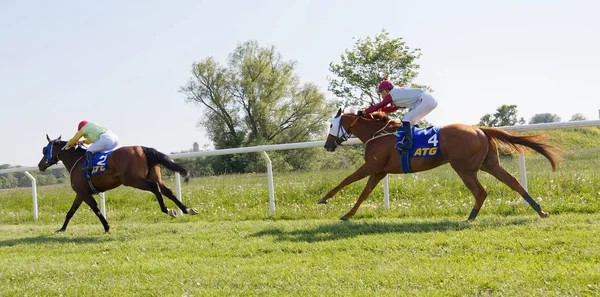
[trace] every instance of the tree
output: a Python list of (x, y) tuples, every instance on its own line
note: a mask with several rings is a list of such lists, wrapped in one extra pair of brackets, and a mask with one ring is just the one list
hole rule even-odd
[(586, 118), (583, 114), (579, 113), (576, 113), (575, 115), (574, 113), (569, 121), (580, 121), (587, 120), (587, 116)]
[[(298, 77), (294, 73), (296, 62), (284, 60), (274, 47), (262, 47), (255, 41), (248, 41), (239, 45), (230, 55), (226, 65), (220, 65), (212, 56), (192, 65), (192, 75), (187, 84), (180, 89), (188, 102), (193, 102), (201, 106), (203, 114), (198, 123), (205, 129), (215, 148), (219, 149), (279, 143), (298, 142), (313, 140), (323, 136), (323, 129), (330, 115), (325, 97), (314, 84), (308, 83), (301, 85)], [(245, 157), (227, 155), (219, 156), (213, 164), (214, 171), (218, 173), (227, 172), (244, 172), (254, 161)], [(260, 154), (253, 157), (263, 163)], [(287, 152), (277, 152), (284, 156)]]
[(414, 62), (421, 56), (420, 49), (411, 50), (401, 38), (391, 38), (385, 29), (373, 38), (369, 37), (357, 40), (352, 50), (347, 50), (341, 56), (341, 62), (337, 64), (331, 62), (329, 69), (335, 76), (334, 78), (328, 77), (330, 91), (340, 98), (345, 106), (365, 106), (375, 104), (381, 100), (376, 90), (377, 86), (384, 78), (388, 78), (397, 85), (426, 88), (427, 87), (413, 83), (413, 79), (419, 74), (416, 70), (421, 67)]
[(554, 114), (546, 113), (542, 113), (540, 114), (536, 114), (530, 119), (529, 124), (546, 123), (560, 122), (562, 120), (561, 119), (558, 115)]
[(484, 115), (480, 120), (479, 126), (493, 127), (510, 126), (517, 124), (515, 123), (524, 124), (525, 122), (524, 118), (517, 119), (517, 105), (507, 105), (505, 104), (499, 107), (493, 115), (489, 114)]

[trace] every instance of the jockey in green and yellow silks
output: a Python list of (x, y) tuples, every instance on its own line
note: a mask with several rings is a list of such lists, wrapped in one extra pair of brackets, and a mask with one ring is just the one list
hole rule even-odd
[(78, 126), (78, 130), (74, 137), (67, 142), (67, 148), (75, 145), (81, 137), (85, 138), (82, 142), (86, 144), (91, 144), (87, 150), (86, 155), (87, 166), (82, 170), (85, 172), (92, 170), (92, 159), (94, 154), (100, 152), (113, 150), (118, 144), (118, 137), (113, 132), (106, 128), (95, 123), (85, 121), (81, 121)]

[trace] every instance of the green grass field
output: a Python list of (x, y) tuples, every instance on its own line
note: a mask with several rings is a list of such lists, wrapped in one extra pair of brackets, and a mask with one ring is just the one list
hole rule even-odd
[[(275, 174), (276, 213), (269, 213), (267, 175), (255, 174), (194, 178), (189, 185), (183, 185), (183, 203), (199, 210), (199, 215), (171, 218), (161, 212), (152, 194), (125, 187), (107, 192), (107, 216), (112, 232), (105, 234), (100, 223), (84, 204), (71, 220), (66, 233), (56, 234), (75, 195), (66, 185), (39, 187), (39, 220), (33, 221), (30, 189), (0, 190), (0, 295), (5, 296), (295, 296), (543, 296), (592, 296), (600, 293), (600, 148), (566, 152), (558, 170), (553, 173), (547, 160), (535, 154), (527, 155), (529, 192), (551, 216), (543, 220), (510, 189), (485, 173), (478, 175), (489, 195), (475, 223), (464, 222), (474, 203), (473, 197), (449, 166), (415, 174), (390, 176), (390, 209), (384, 209), (382, 187), (378, 186), (349, 223), (337, 219), (349, 210), (367, 180), (360, 181), (344, 189), (324, 206), (315, 203), (352, 170)], [(517, 159), (504, 158), (501, 163), (518, 178)]]

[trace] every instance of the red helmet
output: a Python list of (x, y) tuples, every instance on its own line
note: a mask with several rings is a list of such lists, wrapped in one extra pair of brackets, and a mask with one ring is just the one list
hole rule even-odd
[(394, 85), (392, 82), (387, 79), (385, 79), (379, 84), (378, 88), (378, 92), (381, 92), (383, 90), (389, 90), (393, 89)]
[(82, 129), (87, 123), (88, 125), (88, 121), (84, 121), (86, 120), (82, 121), (78, 124), (78, 131)]

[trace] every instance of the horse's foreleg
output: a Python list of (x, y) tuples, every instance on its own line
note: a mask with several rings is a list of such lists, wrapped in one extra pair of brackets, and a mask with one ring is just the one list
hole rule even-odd
[(379, 181), (385, 177), (387, 173), (383, 172), (382, 172), (375, 174), (370, 176), (370, 177), (366, 185), (354, 206), (352, 208), (349, 212), (340, 218), (342, 220), (347, 220), (356, 213), (358, 209), (362, 203), (370, 194), (375, 187), (379, 182)]
[(66, 218), (62, 227), (58, 230), (55, 232), (63, 232), (65, 231), (70, 220), (81, 204), (83, 200), (79, 194), (77, 194), (74, 200), (70, 209), (66, 214)]
[(109, 232), (110, 227), (107, 221), (104, 216), (101, 212), (98, 206), (96, 201), (93, 197), (93, 196), (88, 194), (83, 197), (83, 201), (91, 208), (94, 213), (98, 218), (102, 224), (104, 228), (105, 232)]
[(161, 185), (160, 188), (162, 193), (175, 203), (182, 211), (184, 213), (192, 215), (198, 214), (198, 212), (196, 208), (187, 208), (173, 193), (170, 189), (163, 185)]
[(360, 167), (353, 173), (340, 182), (337, 186), (328, 192), (322, 199), (317, 202), (320, 204), (326, 204), (328, 199), (332, 197), (344, 187), (369, 175), (368, 168), (367, 164), (365, 163)]

